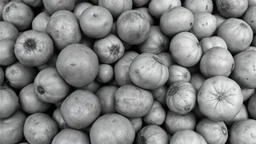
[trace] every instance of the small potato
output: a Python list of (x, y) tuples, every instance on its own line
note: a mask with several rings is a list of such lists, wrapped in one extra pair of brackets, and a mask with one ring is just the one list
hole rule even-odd
[(153, 106), (151, 110), (147, 115), (143, 117), (143, 121), (147, 124), (149, 124), (160, 125), (164, 123), (166, 117), (166, 113), (164, 108), (163, 107), (158, 101), (154, 101), (154, 102)]
[(20, 35), (17, 39), (15, 45), (14, 52), (16, 57), (20, 63), (26, 66), (31, 66), (29, 67), (35, 66), (39, 66), (44, 64), (50, 59), (54, 52), (54, 43), (50, 36), (47, 34), (46, 33), (35, 30), (28, 30), (20, 34)]
[(160, 27), (164, 34), (165, 34), (168, 36), (173, 36), (180, 32), (189, 31), (192, 27), (194, 23), (194, 16), (192, 12), (188, 9), (180, 6), (181, 7), (177, 7), (168, 10), (163, 13), (160, 18)]
[(17, 37), (19, 36), (19, 32), (17, 28), (10, 22), (2, 21), (0, 21), (0, 40), (9, 39), (14, 40), (12, 41), (16, 41)]
[(137, 10), (129, 10), (124, 12), (118, 17), (118, 18), (116, 22), (116, 28), (117, 34), (120, 38), (122, 40), (127, 43), (131, 45), (135, 45), (143, 43), (148, 37), (149, 35), (150, 28), (150, 24), (147, 18), (144, 14)]
[(143, 125), (143, 121), (141, 117), (139, 118), (130, 118), (130, 120), (135, 130), (135, 132), (137, 132), (141, 129)]
[(109, 113), (113, 113), (115, 112), (115, 108), (114, 103), (115, 103), (114, 99), (115, 93), (118, 88), (118, 87), (110, 85), (105, 85), (107, 86), (103, 86), (97, 90), (95, 94), (97, 94), (95, 95), (99, 98), (101, 105), (101, 110), (102, 108), (101, 113), (104, 114)]
[(157, 144), (167, 144), (168, 142), (168, 136), (165, 130), (159, 126), (155, 125), (147, 125), (143, 127), (137, 134), (136, 141), (135, 139), (135, 144), (139, 144), (143, 143), (148, 144), (152, 143)]
[(242, 93), (244, 97), (244, 101), (247, 101), (252, 95), (253, 97), (253, 95), (255, 92), (255, 90), (253, 89), (242, 88), (241, 91), (242, 89)]
[(140, 88), (134, 85), (130, 84), (126, 84), (118, 88), (115, 94), (115, 108), (117, 112), (121, 114), (130, 118), (135, 118), (142, 117), (148, 114), (150, 111), (153, 105), (153, 96), (151, 92)]
[(66, 97), (69, 93), (70, 89), (70, 85), (68, 85), (65, 81), (59, 74), (56, 68), (52, 67), (50, 67), (43, 70), (38, 73), (34, 80), (34, 90), (39, 99), (44, 102), (49, 103), (57, 103), (61, 101), (66, 98)]
[(175, 82), (174, 82), (170, 85), (166, 94), (166, 104), (169, 109), (170, 110), (178, 114), (182, 114), (181, 115), (191, 112), (189, 111), (192, 111), (196, 104), (196, 100), (197, 94), (195, 89), (191, 83), (184, 81), (177, 81)]
[(179, 81), (185, 81), (189, 82), (191, 78), (191, 75), (188, 69), (185, 67), (178, 65), (174, 64), (170, 66), (169, 69), (169, 78), (167, 82), (169, 85), (174, 82)]
[(113, 22), (113, 18), (109, 10), (103, 7), (99, 6), (92, 6), (84, 10), (80, 16), (79, 21), (81, 29), (85, 35), (91, 38), (102, 38), (108, 35), (110, 32), (112, 28)]
[(21, 106), (21, 107), (25, 112), (30, 114), (40, 112), (44, 112), (49, 109), (51, 105), (47, 103), (43, 102), (37, 97), (35, 92), (34, 91), (34, 84), (32, 83), (26, 86), (22, 89), (21, 90), (19, 94), (19, 99)]
[(58, 132), (58, 127), (56, 123), (52, 118), (47, 115), (43, 113), (36, 113), (27, 117), (27, 118), (24, 125), (24, 135), (27, 141), (30, 143), (35, 144), (33, 143), (40, 144), (51, 143), (51, 142), (54, 137)]
[(212, 48), (215, 47), (220, 47), (226, 49), (227, 49), (227, 45), (225, 41), (220, 37), (216, 36), (211, 36), (213, 37), (207, 37), (203, 38), (200, 42), (201, 47), (203, 51), (203, 53), (207, 53), (205, 52)]
[(173, 134), (178, 131), (185, 130), (194, 130), (196, 126), (196, 119), (195, 114), (191, 112), (184, 115), (180, 115), (170, 111), (168, 111), (166, 117), (165, 121), (164, 123), (167, 130), (170, 134)]
[(129, 69), (130, 65), (135, 58), (139, 55), (137, 52), (132, 51), (128, 51), (124, 53), (123, 57), (118, 60), (115, 64), (114, 68), (114, 72), (115, 80), (119, 86), (125, 85), (126, 84), (130, 84), (131, 82), (131, 80), (129, 76)]
[(77, 4), (76, 5), (73, 12), (77, 18), (78, 19), (79, 19), (83, 11), (88, 8), (94, 5), (88, 2), (81, 2)]
[(58, 106), (54, 111), (52, 115), (53, 120), (55, 120), (60, 130), (61, 128), (61, 130), (67, 128), (68, 128), (68, 126), (64, 120), (62, 115), (61, 114), (60, 108)]
[(101, 105), (99, 99), (94, 93), (85, 90), (81, 90), (79, 89), (74, 91), (65, 99), (61, 105), (60, 110), (64, 120), (67, 124), (70, 127), (76, 129), (83, 129), (87, 127), (93, 123), (99, 116), (101, 112)]
[(15, 63), (9, 66), (5, 69), (5, 76), (6, 78), (9, 82), (10, 86), (11, 86), (17, 89), (21, 89), (27, 85), (33, 82), (35, 77), (36, 77), (37, 71), (37, 69), (33, 67), (31, 67), (25, 66), (18, 62)]
[(205, 80), (206, 78), (200, 73), (195, 73), (191, 75), (191, 79), (190, 82), (196, 90), (197, 91), (198, 91)]
[(50, 17), (50, 15), (46, 12), (44, 11), (40, 13), (33, 19), (32, 24), (32, 29), (35, 30), (43, 32), (46, 32), (46, 28), (48, 21), (49, 23)]
[(12, 1), (5, 5), (5, 6), (3, 10), (2, 17), (3, 15), (3, 20), (11, 23), (19, 30), (21, 31), (29, 29), (29, 28), (31, 25), (32, 21), (34, 17), (34, 13), (32, 9), (28, 5), (23, 2), (16, 1)]
[(51, 15), (49, 22), (48, 22), (46, 27), (46, 31), (51, 37), (54, 42), (57, 49), (61, 50), (65, 47), (71, 44), (80, 42), (82, 38), (82, 36), (77, 18), (76, 17), (72, 12), (65, 10), (59, 10)]
[(205, 118), (201, 120), (200, 120), (197, 125), (196, 128), (196, 132), (197, 132), (203, 136), (208, 144), (225, 144), (227, 142), (228, 136), (228, 131), (227, 127), (223, 121), (213, 121), (209, 119)]
[(125, 48), (122, 41), (115, 35), (113, 34), (109, 34), (109, 35), (101, 39), (96, 40), (94, 43), (93, 49), (94, 51), (97, 55), (99, 59), (99, 61), (105, 64), (111, 64), (115, 62), (120, 59), (123, 55), (125, 51)]
[(192, 29), (189, 31), (191, 32), (200, 40), (204, 38), (209, 37), (213, 35), (217, 28), (217, 21), (215, 16), (209, 13), (205, 12), (196, 12), (198, 13), (194, 13), (194, 23)]
[(81, 88), (81, 89), (86, 90), (87, 90), (94, 93), (95, 92), (100, 88), (101, 88), (102, 83), (101, 83), (96, 80), (93, 81), (89, 84), (82, 87)]
[(151, 26), (150, 29), (148, 38), (141, 44), (138, 47), (138, 48), (140, 52), (149, 53), (158, 54), (162, 52), (166, 52), (169, 46), (169, 39), (161, 30), (158, 26)]

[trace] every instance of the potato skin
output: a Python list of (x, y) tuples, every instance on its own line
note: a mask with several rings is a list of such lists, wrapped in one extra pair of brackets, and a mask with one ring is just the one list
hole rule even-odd
[(242, 120), (234, 123), (232, 126), (230, 130), (229, 142), (232, 144), (239, 144), (243, 143), (250, 144), (254, 144), (256, 140), (256, 121), (252, 119), (245, 119), (247, 120)]

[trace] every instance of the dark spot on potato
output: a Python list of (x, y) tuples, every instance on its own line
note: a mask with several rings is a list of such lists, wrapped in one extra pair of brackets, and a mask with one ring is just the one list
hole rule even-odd
[(146, 19), (144, 18), (146, 17), (139, 12), (135, 13), (142, 19)]
[(120, 45), (116, 44), (115, 44), (110, 47), (108, 47), (109, 50), (111, 55), (117, 56), (119, 54), (120, 50)]
[(169, 8), (170, 10), (172, 7), (172, 5), (170, 5)]
[(230, 10), (232, 6), (230, 4), (228, 0), (222, 0), (220, 4), (220, 10), (222, 11), (226, 11)]
[(248, 28), (248, 26), (243, 22), (239, 24), (241, 25), (240, 26), (243, 28)]
[(73, 67), (77, 65), (75, 63), (71, 63), (72, 68)]
[(165, 65), (165, 63), (159, 58), (155, 56), (152, 56), (153, 59), (157, 62), (162, 65)]
[(169, 90), (168, 88), (167, 96), (172, 96), (176, 94), (178, 92), (179, 88), (178, 86), (174, 85), (170, 85)]
[(219, 94), (217, 98), (220, 102), (221, 101), (224, 100), (226, 96), (222, 94)]
[(118, 121), (115, 119), (114, 119), (110, 122), (115, 123)]
[(28, 40), (27, 38), (23, 44), (23, 46), (26, 50), (30, 51), (36, 49), (37, 44), (35, 39), (31, 38), (28, 38)]
[(98, 14), (94, 13), (93, 16), (94, 17), (98, 17)]
[(13, 75), (14, 75), (18, 73), (17, 70), (13, 69), (11, 71), (12, 76)]
[(137, 144), (147, 144), (147, 141), (145, 137), (143, 136), (138, 136), (137, 140)]
[(189, 111), (190, 109), (190, 104), (188, 107), (187, 105), (184, 109), (185, 111)]
[(188, 76), (188, 72), (185, 72), (184, 77), (185, 78), (189, 77)]
[(245, 79), (248, 80), (248, 78)]
[(10, 8), (17, 8), (17, 6), (13, 3), (11, 4), (7, 7), (5, 11), (8, 12), (10, 11)]
[(58, 30), (54, 30), (53, 36), (57, 39), (61, 38), (60, 37), (60, 32)]
[(5, 11), (5, 12), (9, 12), (10, 8), (11, 7), (7, 7)]
[(256, 135), (252, 133), (250, 134), (253, 139), (256, 139)]
[(206, 5), (206, 10), (208, 10), (208, 5)]
[(45, 92), (44, 88), (41, 86), (37, 86), (37, 90), (39, 94), (44, 94)]
[(194, 25), (192, 24), (194, 23), (190, 22), (190, 26)]
[(221, 130), (224, 135), (227, 135), (228, 133), (227, 129), (225, 129), (227, 128), (223, 126), (222, 125)]

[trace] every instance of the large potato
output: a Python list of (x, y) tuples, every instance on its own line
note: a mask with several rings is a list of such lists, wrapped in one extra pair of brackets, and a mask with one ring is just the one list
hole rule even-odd
[(100, 115), (101, 111), (101, 106), (98, 97), (91, 92), (84, 90), (77, 90), (73, 92), (63, 101), (60, 108), (61, 112), (61, 114), (65, 122), (66, 122), (69, 127), (76, 129), (82, 129), (87, 127), (94, 122), (96, 118)]
[(61, 51), (58, 56), (56, 63), (56, 67), (58, 72), (65, 81), (70, 85), (76, 87), (82, 87), (89, 84), (93, 82), (97, 75), (99, 70), (99, 61), (97, 56), (93, 50), (86, 46), (82, 44), (71, 44)]

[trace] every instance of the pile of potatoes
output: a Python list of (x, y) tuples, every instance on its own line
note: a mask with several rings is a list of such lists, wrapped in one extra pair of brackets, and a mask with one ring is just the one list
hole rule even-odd
[(256, 144), (256, 35), (256, 0), (0, 0), (0, 144)]

